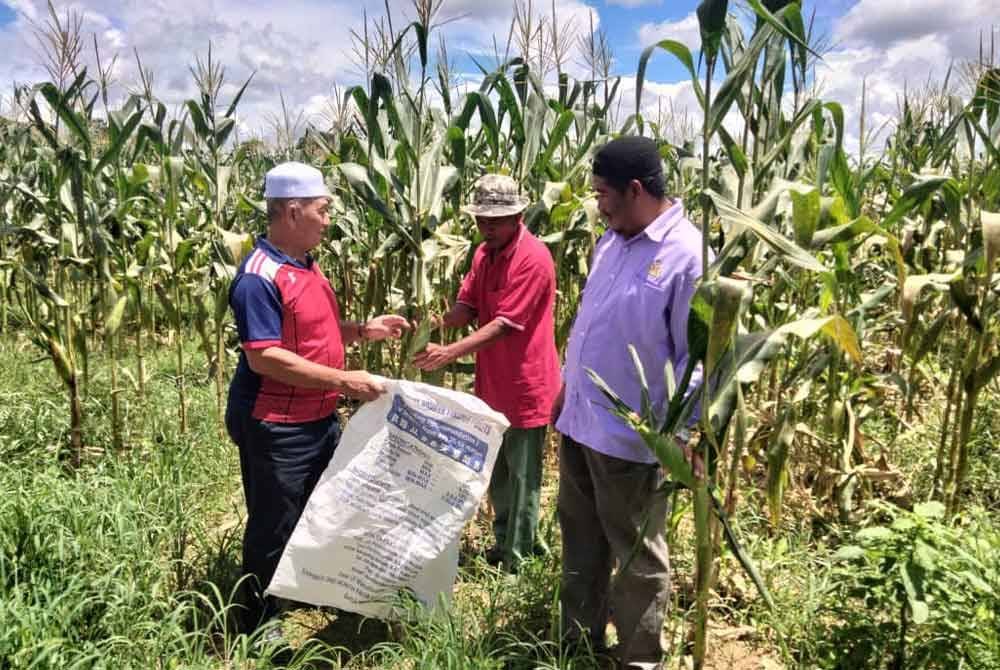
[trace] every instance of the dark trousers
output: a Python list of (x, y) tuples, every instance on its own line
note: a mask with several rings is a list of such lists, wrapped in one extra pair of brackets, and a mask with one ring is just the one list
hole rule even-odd
[(285, 546), (293, 531), (312, 491), (329, 462), (340, 437), (340, 426), (336, 413), (322, 420), (301, 424), (282, 424), (263, 421), (253, 418), (249, 410), (231, 405), (227, 409), (226, 422), (229, 435), (239, 449), (242, 480), (247, 510), (247, 520), (243, 545), (244, 600), (248, 609), (245, 626), (252, 629), (278, 612), (273, 598), (265, 598), (263, 594), (275, 571)]
[[(611, 612), (619, 637), (619, 657), (626, 668), (656, 667), (662, 654), (660, 637), (669, 591), (669, 557), (664, 535), (668, 506), (666, 496), (656, 492), (664, 477), (658, 465), (633, 462), (605, 455), (564, 436), (560, 449), (560, 484), (558, 498), (558, 516), (562, 532), (563, 560), (561, 596), (565, 634), (572, 639), (582, 633), (588, 635), (596, 646), (604, 645), (604, 631)], [(611, 573), (617, 563), (618, 572), (612, 584)]]

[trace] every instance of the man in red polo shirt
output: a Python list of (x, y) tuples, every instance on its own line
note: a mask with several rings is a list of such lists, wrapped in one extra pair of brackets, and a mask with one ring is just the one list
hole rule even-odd
[(534, 552), (539, 509), (543, 446), (552, 403), (560, 388), (559, 362), (554, 336), (555, 269), (549, 249), (526, 229), (521, 216), (529, 200), (519, 194), (516, 182), (508, 176), (490, 174), (477, 181), (472, 204), (462, 210), (474, 216), (484, 241), (475, 252), (470, 272), (465, 277), (454, 307), (439, 321), (445, 326), (458, 329), (476, 320), (479, 330), (448, 346), (432, 344), (413, 361), (422, 370), (435, 370), (467, 354), (476, 353), (475, 393), (491, 407), (505, 415), (510, 422), (490, 483), (490, 495), (494, 505), (496, 545), (486, 554), (491, 563), (503, 562), (508, 570), (515, 571), (521, 559)]

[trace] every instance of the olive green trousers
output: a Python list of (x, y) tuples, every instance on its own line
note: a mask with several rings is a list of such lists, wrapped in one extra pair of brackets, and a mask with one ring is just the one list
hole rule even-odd
[(547, 426), (533, 428), (510, 428), (505, 434), (489, 485), (489, 493), (495, 513), (494, 532), (501, 559), (508, 569), (515, 569), (520, 560), (532, 554), (535, 546), (540, 504), (540, 491), (542, 475), (542, 457)]

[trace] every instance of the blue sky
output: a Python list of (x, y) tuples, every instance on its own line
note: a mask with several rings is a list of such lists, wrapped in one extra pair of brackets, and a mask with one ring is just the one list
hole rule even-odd
[[(364, 11), (373, 20), (384, 14), (383, 0), (285, 0), (280, 4), (262, 0), (56, 0), (60, 13), (68, 7), (81, 14), (86, 41), (85, 60), (93, 60), (90, 35), (97, 34), (105, 63), (113, 52), (120, 56), (115, 72), (121, 92), (134, 88), (138, 74), (132, 51), (137, 49), (145, 67), (155, 72), (154, 89), (159, 97), (174, 107), (196, 94), (188, 68), (212, 41), (214, 54), (226, 67), (230, 93), (254, 70), (257, 74), (239, 112), (246, 132), (258, 132), (274, 119), (280, 92), (291, 109), (302, 112), (304, 119), (321, 123), (336, 88), (356, 83), (358, 70), (351, 56), (351, 30), (362, 29)], [(870, 124), (890, 123), (905, 82), (916, 88), (930, 77), (942, 78), (949, 65), (974, 56), (981, 29), (1000, 30), (1000, 1), (989, 0), (804, 0), (803, 14), (808, 18), (815, 10), (817, 30), (829, 37), (830, 46), (814, 73), (819, 96), (843, 103), (850, 128), (860, 106), (861, 80), (868, 81)], [(695, 0), (555, 0), (560, 28), (585, 32), (591, 15), (607, 35), (615, 56), (615, 73), (623, 77), (621, 92), (624, 101), (634, 97), (634, 74), (641, 49), (659, 39), (671, 38), (699, 48)], [(445, 0), (441, 16), (462, 17), (439, 30), (455, 63), (475, 86), (477, 73), (468, 54), (484, 58), (492, 52), (492, 38), (505, 42), (515, 0)], [(45, 0), (0, 0), (0, 114), (14, 82), (35, 82), (43, 77), (30, 26), (45, 18)], [(650, 64), (643, 101), (646, 110), (667, 104), (692, 112), (695, 101), (685, 72), (665, 52), (658, 52)], [(409, 12), (411, 0), (389, 0), (398, 27)], [(532, 0), (535, 9), (549, 19), (552, 0)], [(585, 74), (575, 53), (567, 69), (574, 75)], [(739, 0), (729, 2), (738, 15), (747, 11)]]

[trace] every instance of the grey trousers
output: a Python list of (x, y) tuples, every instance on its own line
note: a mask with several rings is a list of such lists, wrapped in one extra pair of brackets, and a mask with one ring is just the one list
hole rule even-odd
[[(560, 449), (560, 485), (558, 499), (558, 516), (562, 531), (563, 563), (561, 594), (563, 625), (568, 638), (587, 633), (596, 647), (604, 645), (604, 632), (610, 614), (617, 628), (620, 646), (617, 654), (625, 667), (651, 667), (660, 662), (662, 654), (661, 634), (669, 593), (669, 553), (664, 537), (668, 505), (666, 496), (654, 492), (665, 478), (658, 464), (643, 464), (603, 455), (564, 436)], [(611, 574), (616, 565), (618, 572), (612, 584)]]

